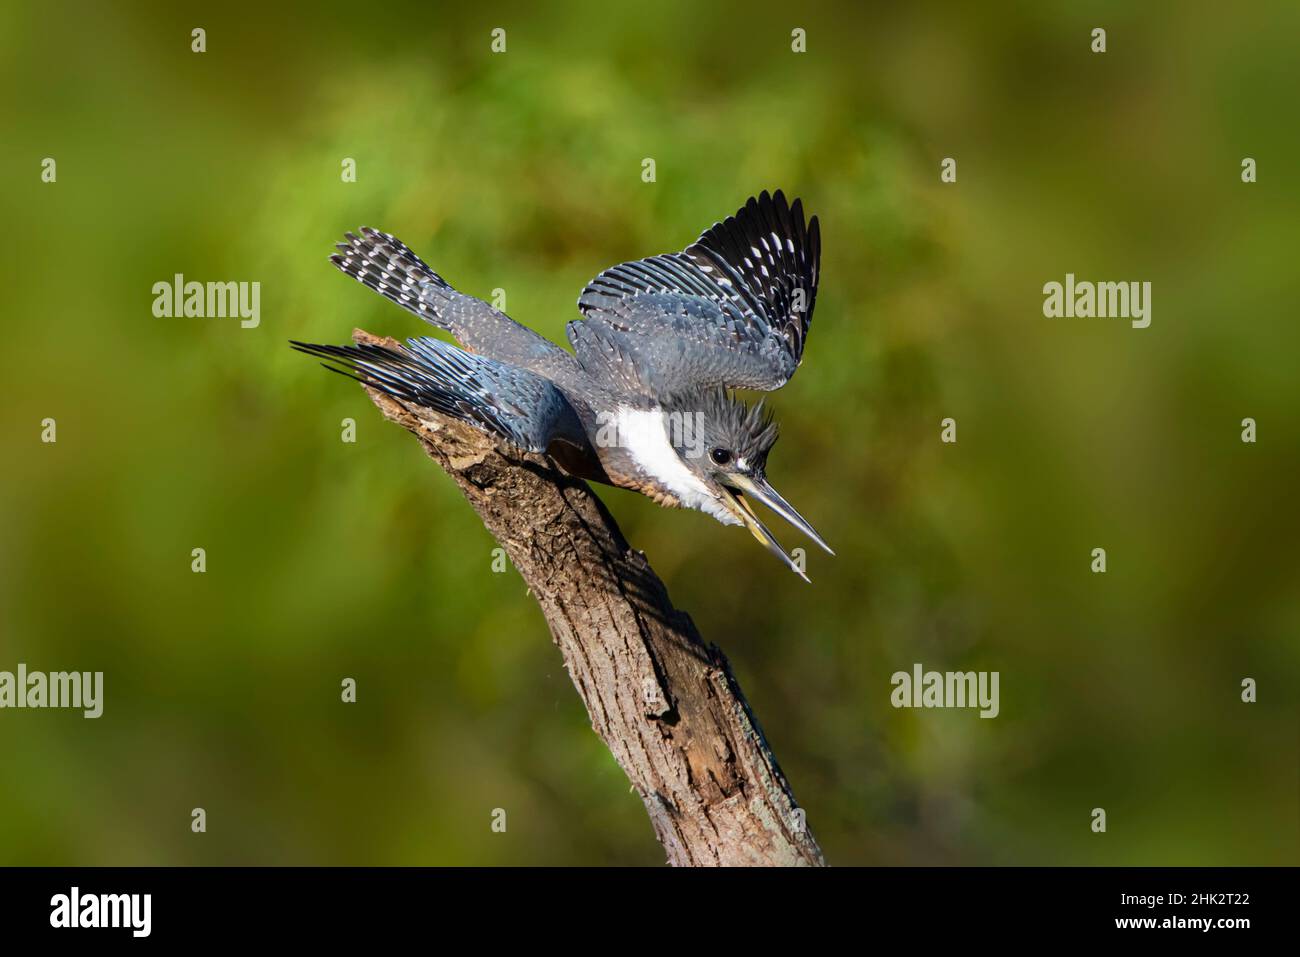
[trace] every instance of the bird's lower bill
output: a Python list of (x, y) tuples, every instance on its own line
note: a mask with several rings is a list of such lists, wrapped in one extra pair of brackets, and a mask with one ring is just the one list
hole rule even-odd
[(721, 486), (727, 507), (749, 530), (756, 540), (805, 581), (809, 581), (807, 575), (788, 555), (771, 532), (756, 515), (749, 503), (749, 498), (754, 498), (801, 530), (827, 551), (834, 554), (817, 532), (764, 480), (738, 474), (727, 476)]

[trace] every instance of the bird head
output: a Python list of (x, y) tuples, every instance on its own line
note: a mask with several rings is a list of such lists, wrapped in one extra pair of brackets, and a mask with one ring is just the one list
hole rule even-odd
[(778, 436), (778, 427), (761, 402), (751, 406), (721, 388), (701, 390), (669, 400), (663, 408), (670, 421), (664, 424), (682, 461), (710, 500), (705, 510), (727, 524), (743, 524), (763, 546), (804, 579), (808, 580), (753, 510), (751, 502), (757, 501), (804, 533), (830, 554), (834, 553), (814, 528), (773, 488), (766, 478), (767, 458)]

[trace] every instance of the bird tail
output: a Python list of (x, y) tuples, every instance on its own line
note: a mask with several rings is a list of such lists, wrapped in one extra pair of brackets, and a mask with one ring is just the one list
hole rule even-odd
[(346, 242), (335, 244), (339, 252), (330, 256), (330, 261), (341, 271), (438, 328), (450, 331), (450, 325), (442, 315), (442, 308), (459, 293), (396, 237), (362, 226), (360, 237), (350, 232), (345, 234)]
[(391, 348), (372, 344), (341, 346), (289, 342), (295, 350), (326, 360), (321, 365), (404, 402), (427, 408), (502, 437), (523, 450), (544, 453), (555, 435), (581, 434), (575, 415), (553, 384), (531, 372), (462, 350), (435, 338), (408, 339), (406, 347)]

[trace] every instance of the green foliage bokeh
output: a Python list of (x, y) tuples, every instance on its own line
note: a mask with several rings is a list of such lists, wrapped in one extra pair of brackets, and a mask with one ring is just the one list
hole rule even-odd
[[(800, 195), (823, 222), (824, 268), (804, 369), (772, 402), (783, 427), (769, 476), (838, 550), (836, 559), (810, 549), (807, 587), (738, 531), (610, 489), (600, 493), (707, 638), (725, 649), (829, 859), (835, 863), (1239, 864), (1295, 862), (1299, 842), (1297, 733), (1296, 295), (1298, 8), (1277, 2), (1241, 14), (1162, 5), (1021, 4), (936, 7), (623, 5), (582, 1), (557, 5), (230, 5), (201, 13), (165, 5), (6, 5), (0, 12), (0, 77), (7, 92), (4, 146), (6, 368), (0, 501), (0, 668), (104, 670), (105, 716), (92, 722), (70, 712), (0, 711), (0, 864), (656, 863), (662, 859), (637, 796), (592, 731), (537, 609), (516, 573), (491, 574), (492, 541), (445, 476), (355, 388), (287, 348), (289, 338), (344, 343), (354, 327), (401, 337), (428, 333), (416, 320), (333, 271), (325, 260), (342, 231), (369, 224), (398, 235), (466, 293), (505, 289), (513, 316), (559, 340), (582, 284), (612, 263), (679, 248), (763, 187)], [(889, 675), (912, 666), (1001, 672), (1001, 716), (891, 708)], [(1153, 282), (1153, 325), (1042, 318), (1042, 284), (1065, 276)], [(152, 286), (174, 276), (262, 283), (261, 324), (152, 316)], [(1091, 27), (1108, 28), (1108, 53), (1089, 53)], [(1258, 159), (1259, 183), (1240, 182), (1241, 157)], [(1257, 445), (1238, 440), (1244, 416), (1260, 422)], [(341, 678), (358, 680), (358, 703), (339, 703)], [(943, 417), (958, 420), (957, 444), (938, 443)], [(1108, 834), (1089, 831), (1091, 808), (1107, 808)], [(58, 443), (39, 443), (43, 418), (58, 419)], [(1260, 682), (1258, 704), (1239, 701), (1245, 676)], [(202, 806), (209, 833), (190, 834), (190, 808)], [(1096, 546), (1109, 552), (1105, 576), (1087, 570)], [(939, 182), (945, 156), (958, 159), (958, 183)], [(507, 53), (489, 52), (492, 28), (507, 29)], [(57, 159), (57, 183), (40, 182), (41, 158)], [(792, 28), (807, 30), (808, 53), (790, 52)], [(189, 571), (193, 547), (207, 549), (207, 573)], [(192, 28), (207, 30), (207, 53), (190, 52)], [(345, 417), (358, 421), (357, 444), (339, 441)], [(343, 158), (357, 160), (357, 183), (340, 181)], [(489, 828), (496, 807), (508, 811), (507, 834)], [(657, 182), (641, 182), (644, 157), (656, 159)]]

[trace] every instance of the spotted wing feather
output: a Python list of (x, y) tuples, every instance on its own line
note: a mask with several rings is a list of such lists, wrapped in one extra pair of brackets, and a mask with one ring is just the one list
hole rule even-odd
[[(815, 302), (820, 262), (820, 232), (817, 217), (805, 222), (801, 200), (788, 204), (782, 191), (750, 199), (734, 216), (714, 225), (685, 250), (618, 265), (601, 273), (585, 288), (578, 302), (586, 322), (570, 324), (569, 339), (585, 369), (608, 361), (589, 347), (617, 340), (625, 360), (636, 364), (638, 376), (660, 395), (698, 387), (723, 386), (771, 391), (785, 384), (800, 364)], [(604, 327), (594, 335), (580, 327), (590, 324)]]

